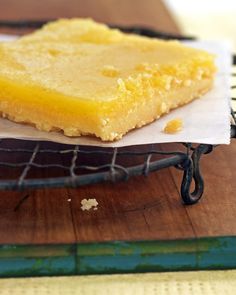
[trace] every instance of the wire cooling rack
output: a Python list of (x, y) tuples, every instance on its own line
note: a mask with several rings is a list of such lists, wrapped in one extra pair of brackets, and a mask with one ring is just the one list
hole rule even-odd
[[(75, 187), (107, 181), (113, 182), (127, 180), (132, 176), (143, 175), (147, 175), (151, 172), (170, 167), (175, 167), (183, 172), (183, 176), (180, 191), (182, 199), (185, 204), (195, 204), (201, 197), (204, 190), (204, 181), (200, 171), (200, 159), (203, 154), (207, 154), (213, 150), (214, 146), (205, 144), (194, 145), (190, 143), (175, 144), (175, 151), (169, 151), (170, 144), (137, 146), (122, 148), (102, 148), (79, 146), (80, 145), (71, 146), (49, 142), (41, 142), (7, 139), (2, 139), (0, 142), (0, 190), (18, 190), (57, 187)], [(167, 34), (145, 28), (135, 27), (120, 27), (121, 30), (151, 37), (156, 37), (164, 39), (171, 39), (188, 40), (194, 38)], [(4, 27), (16, 29), (22, 29), (39, 28), (48, 21), (26, 21), (0, 21), (0, 27)], [(231, 137), (236, 138), (236, 123), (235, 112), (232, 108), (232, 114)], [(194, 190), (191, 192), (191, 183), (194, 182)], [(232, 86), (232, 90), (236, 88), (236, 83)], [(234, 65), (236, 65), (236, 58), (234, 55)], [(231, 74), (236, 78), (236, 73)], [(231, 98), (235, 101), (236, 97)]]

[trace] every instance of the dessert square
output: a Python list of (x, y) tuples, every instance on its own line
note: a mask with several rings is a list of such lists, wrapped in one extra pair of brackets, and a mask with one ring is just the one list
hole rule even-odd
[(19, 123), (28, 123), (43, 131), (61, 131), (68, 136), (93, 135), (100, 138), (104, 141), (111, 141), (119, 139), (130, 130), (150, 123), (171, 110), (189, 102), (205, 93), (212, 87), (215, 73), (214, 56), (204, 51), (187, 47), (176, 41), (166, 41), (133, 35), (129, 35), (95, 22), (89, 19), (63, 19), (48, 24), (41, 29), (18, 40), (0, 45), (0, 112), (2, 116)]

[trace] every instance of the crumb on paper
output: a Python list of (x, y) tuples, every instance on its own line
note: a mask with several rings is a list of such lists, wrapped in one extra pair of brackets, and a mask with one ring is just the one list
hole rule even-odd
[(81, 200), (81, 207), (82, 211), (86, 211), (85, 210), (89, 211), (90, 209), (97, 210), (98, 208), (97, 209), (98, 204), (97, 200), (94, 198), (92, 199), (85, 199)]
[(171, 134), (177, 133), (178, 132), (182, 130), (183, 128), (183, 120), (179, 118), (175, 118), (177, 119), (173, 119), (167, 122), (166, 126), (165, 126), (163, 131), (166, 133)]

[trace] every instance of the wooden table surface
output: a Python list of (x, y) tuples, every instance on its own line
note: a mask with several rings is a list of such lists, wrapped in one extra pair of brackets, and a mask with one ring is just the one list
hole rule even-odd
[[(10, 243), (63, 243), (119, 240), (154, 240), (209, 236), (215, 236), (236, 235), (236, 204), (235, 200), (236, 186), (236, 164), (234, 160), (236, 153), (236, 142), (232, 142), (230, 146), (219, 146), (212, 153), (203, 157), (202, 162), (202, 170), (206, 184), (204, 197), (201, 202), (193, 206), (185, 206), (181, 204), (179, 190), (182, 173), (174, 169), (167, 169), (151, 174), (147, 177), (135, 177), (126, 182), (115, 184), (102, 184), (87, 186), (76, 189), (44, 189), (27, 192), (31, 195), (17, 211), (13, 210), (18, 201), (26, 192), (0, 192), (0, 244)], [(43, 0), (39, 1), (25, 0), (0, 0), (0, 19), (33, 19), (65, 17), (91, 17), (99, 21), (120, 25), (143, 25), (155, 28), (166, 32), (177, 33), (178, 29), (162, 2), (155, 0), (91, 0), (87, 1), (77, 0), (70, 1), (60, 0)], [(98, 211), (82, 212), (80, 201), (85, 198), (96, 198), (99, 203)]]

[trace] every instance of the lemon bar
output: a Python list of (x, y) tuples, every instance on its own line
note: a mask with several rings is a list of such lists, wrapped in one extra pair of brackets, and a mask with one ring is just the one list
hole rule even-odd
[(186, 47), (177, 41), (165, 41), (123, 33), (118, 30), (109, 28), (105, 25), (97, 23), (89, 19), (63, 19), (47, 24), (40, 30), (11, 42), (0, 44), (0, 112), (2, 116), (16, 122), (30, 124), (43, 131), (62, 131), (66, 136), (94, 135), (105, 141), (117, 140), (132, 129), (140, 127), (157, 119), (171, 110), (187, 103), (207, 92), (212, 86), (216, 69), (214, 63), (214, 56), (204, 51)]

